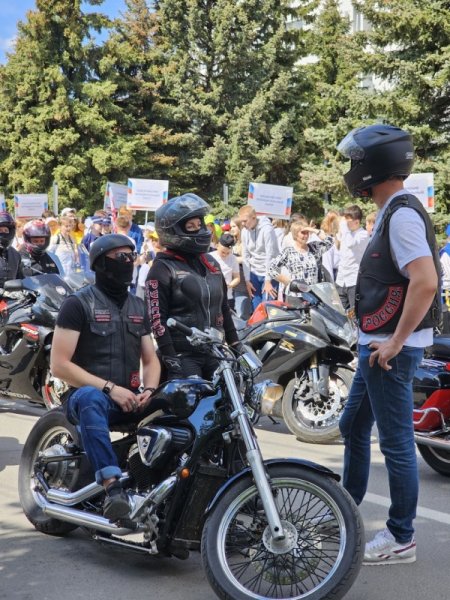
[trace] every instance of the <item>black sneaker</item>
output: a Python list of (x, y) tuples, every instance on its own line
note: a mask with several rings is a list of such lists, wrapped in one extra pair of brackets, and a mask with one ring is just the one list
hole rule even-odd
[(106, 497), (103, 506), (103, 516), (111, 521), (116, 521), (128, 515), (130, 511), (130, 507), (127, 495), (121, 486), (120, 482), (116, 481), (109, 485), (106, 491)]

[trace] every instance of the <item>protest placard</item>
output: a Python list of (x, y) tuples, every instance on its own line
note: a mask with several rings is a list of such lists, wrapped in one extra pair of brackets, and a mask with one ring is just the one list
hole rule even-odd
[(15, 218), (40, 218), (45, 210), (48, 210), (48, 194), (15, 194), (14, 198)]
[(150, 211), (154, 211), (168, 200), (168, 196), (169, 180), (129, 179), (128, 183), (127, 206), (132, 209)]
[(292, 204), (293, 188), (291, 187), (253, 182), (249, 184), (248, 199), (248, 204), (255, 209), (256, 213), (278, 219), (290, 219)]
[(435, 213), (435, 204), (434, 181), (434, 173), (412, 173), (404, 182), (404, 187), (406, 188), (420, 200), (427, 212), (431, 213)]
[(122, 206), (126, 206), (127, 202), (128, 189), (127, 185), (108, 182), (107, 181), (104, 199), (104, 209), (107, 210), (116, 211)]

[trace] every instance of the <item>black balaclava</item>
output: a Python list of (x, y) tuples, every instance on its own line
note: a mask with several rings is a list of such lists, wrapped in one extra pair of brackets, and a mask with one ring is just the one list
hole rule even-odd
[(104, 255), (99, 257), (95, 264), (96, 281), (96, 285), (119, 306), (123, 305), (128, 295), (128, 287), (132, 282), (134, 266), (132, 261), (124, 263)]

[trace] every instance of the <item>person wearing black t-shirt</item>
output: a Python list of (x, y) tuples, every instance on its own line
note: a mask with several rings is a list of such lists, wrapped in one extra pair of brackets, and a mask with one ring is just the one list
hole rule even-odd
[[(128, 498), (119, 481), (122, 472), (110, 440), (109, 424), (141, 420), (145, 415), (154, 410), (150, 405), (152, 393), (159, 384), (160, 366), (150, 335), (150, 327), (143, 301), (127, 292), (132, 279), (135, 256), (133, 243), (127, 236), (110, 234), (98, 238), (91, 246), (89, 254), (90, 266), (95, 273), (95, 284), (84, 287), (65, 300), (58, 315), (51, 351), (51, 370), (55, 376), (67, 382), (71, 387), (67, 400), (67, 415), (72, 423), (79, 425), (84, 449), (95, 471), (96, 482), (105, 486), (104, 516), (113, 521), (126, 516), (129, 512)], [(141, 390), (140, 365), (142, 361), (142, 393)]]
[(155, 216), (155, 226), (161, 245), (167, 249), (157, 254), (150, 269), (145, 286), (147, 309), (152, 325), (152, 329), (163, 362), (167, 370), (167, 379), (175, 379), (197, 375), (210, 380), (218, 363), (207, 353), (198, 348), (194, 349), (184, 335), (167, 327), (167, 319), (173, 318), (185, 325), (203, 330), (207, 328), (215, 328), (224, 332), (226, 341), (231, 345), (239, 344), (227, 299), (227, 287), (219, 265), (207, 252), (210, 246), (211, 234), (205, 226), (204, 218), (210, 211), (208, 204), (198, 196), (189, 193), (172, 199), (157, 210)]

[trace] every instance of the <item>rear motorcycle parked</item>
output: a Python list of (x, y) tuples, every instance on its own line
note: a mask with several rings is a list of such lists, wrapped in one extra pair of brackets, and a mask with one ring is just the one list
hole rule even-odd
[(274, 407), (273, 416), (282, 416), (289, 430), (301, 441), (312, 443), (328, 443), (340, 437), (338, 422), (347, 400), (354, 372), (352, 364), (355, 359), (357, 333), (355, 325), (345, 312), (334, 285), (330, 283), (320, 283), (309, 286), (301, 282), (291, 282), (291, 289), (301, 295), (287, 303), (278, 301), (261, 303), (247, 322), (235, 321), (241, 341), (251, 346), (263, 363), (261, 377), (267, 377), (281, 384), (285, 389), (282, 401)]
[(168, 326), (176, 327), (185, 334), (193, 345), (201, 346), (217, 359), (219, 365), (212, 382), (194, 378), (163, 383), (153, 394), (152, 401), (164, 407), (135, 425), (123, 427), (124, 437), (113, 442), (122, 470), (122, 484), (130, 498), (131, 512), (126, 519), (112, 524), (101, 515), (105, 489), (94, 481), (76, 428), (67, 421), (62, 409), (49, 410), (34, 426), (24, 446), (19, 472), (19, 493), (24, 512), (36, 529), (47, 534), (60, 535), (81, 526), (95, 539), (144, 554), (187, 558), (191, 550), (201, 550), (204, 569), (214, 592), (224, 600), (318, 600), (343, 598), (359, 572), (364, 548), (364, 531), (358, 509), (349, 495), (338, 483), (339, 476), (320, 465), (299, 459), (277, 459), (264, 461), (249, 416), (251, 407), (260, 402), (274, 400), (283, 391), (269, 381), (253, 384), (262, 364), (251, 351), (239, 356), (222, 342), (219, 332), (192, 330), (169, 319)]
[(432, 346), (426, 349), (424, 359), (416, 371), (413, 383), (415, 409), (413, 416), (414, 420), (415, 440), (419, 451), (426, 463), (437, 472), (446, 476), (450, 476), (450, 335), (436, 335)]

